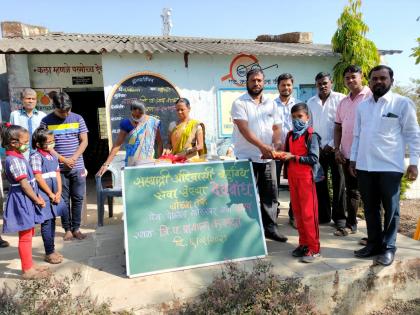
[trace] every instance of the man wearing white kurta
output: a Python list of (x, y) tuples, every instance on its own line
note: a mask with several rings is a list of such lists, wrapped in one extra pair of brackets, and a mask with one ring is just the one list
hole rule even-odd
[[(318, 94), (309, 99), (307, 103), (311, 113), (311, 119), (314, 129), (321, 137), (320, 163), (323, 169), (325, 176), (324, 180), (316, 183), (317, 194), (318, 198), (319, 223), (328, 223), (333, 220), (337, 228), (345, 228), (346, 221), (345, 210), (345, 195), (344, 176), (342, 166), (336, 162), (334, 150), (334, 130), (337, 107), (340, 102), (346, 95), (331, 91), (332, 85), (331, 77), (329, 73), (320, 72), (315, 78)], [(332, 206), (329, 194), (328, 183), (328, 170), (331, 169), (333, 195)]]
[(260, 209), (265, 233), (265, 237), (285, 243), (288, 239), (277, 231), (277, 187), (275, 163), (272, 159), (272, 154), (273, 146), (281, 146), (281, 124), (275, 102), (263, 96), (264, 82), (264, 73), (258, 69), (247, 72), (247, 93), (241, 96), (233, 102), (231, 112), (232, 119), (234, 123), (233, 140), (234, 141), (235, 153), (238, 159), (248, 159), (252, 161), (253, 170), (257, 186), (260, 199)]
[[(401, 179), (405, 170), (404, 161), (406, 146), (408, 150), (410, 159), (406, 175), (409, 181), (417, 179), (418, 173), (417, 163), (418, 164), (420, 152), (420, 129), (418, 123), (414, 104), (410, 99), (390, 91), (393, 81), (393, 69), (383, 65), (372, 68), (369, 74), (369, 86), (373, 94), (370, 98), (360, 103), (357, 109), (350, 160), (350, 172), (355, 176), (356, 172), (367, 224), (368, 240), (367, 246), (354, 252), (357, 257), (368, 257), (377, 255), (374, 262), (386, 266), (392, 264), (396, 250), (396, 239), (399, 226), (399, 207)], [(381, 203), (384, 210), (384, 218), (382, 226), (381, 213)]]

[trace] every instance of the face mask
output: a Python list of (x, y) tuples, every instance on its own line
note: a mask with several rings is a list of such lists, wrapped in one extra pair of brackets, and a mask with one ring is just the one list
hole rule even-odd
[(23, 144), (17, 148), (20, 153), (23, 153), (27, 151), (29, 147), (29, 144)]
[(50, 150), (54, 149), (55, 145), (54, 141), (53, 143), (51, 143), (47, 145), (47, 149)]
[(300, 119), (293, 119), (293, 122), (292, 120), (294, 131), (296, 131), (298, 132), (302, 130), (307, 126), (308, 122), (306, 120), (306, 122)]
[(131, 117), (132, 120), (137, 123), (141, 122), (144, 118), (143, 115), (141, 117), (137, 119), (132, 116)]

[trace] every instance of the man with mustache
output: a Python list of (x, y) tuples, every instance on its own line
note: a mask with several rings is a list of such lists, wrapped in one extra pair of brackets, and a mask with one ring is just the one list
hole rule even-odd
[[(319, 160), (326, 179), (316, 183), (316, 187), (318, 199), (319, 223), (328, 223), (333, 220), (337, 228), (345, 228), (346, 221), (345, 210), (345, 197), (344, 176), (341, 164), (338, 164), (335, 159), (334, 146), (334, 129), (337, 107), (340, 101), (346, 96), (340, 93), (332, 91), (332, 82), (330, 73), (321, 72), (316, 75), (315, 80), (318, 94), (309, 99), (307, 104), (311, 112), (311, 119), (314, 130), (321, 136), (321, 147)], [(328, 170), (331, 169), (333, 195), (332, 206), (329, 194), (328, 183)]]
[[(293, 89), (294, 79), (291, 73), (284, 73), (279, 75), (277, 79), (277, 88), (279, 92), (279, 97), (274, 100), (277, 106), (282, 124), (281, 137), (283, 146), (285, 143), (286, 137), (289, 131), (293, 129), (292, 119), (291, 112), (291, 108), (296, 104), (302, 102), (294, 98), (293, 93)], [(277, 186), (280, 187), (281, 170), (284, 164), (282, 160), (277, 160), (276, 164)], [(289, 223), (296, 229), (296, 224), (294, 220), (292, 208), (289, 202), (289, 209), (288, 213), (289, 217)], [(278, 207), (278, 213), (281, 211)]]
[[(369, 86), (373, 95), (358, 105), (356, 116), (350, 162), (350, 172), (357, 177), (366, 219), (368, 236), (367, 246), (354, 252), (355, 256), (363, 258), (377, 255), (374, 260), (376, 264), (387, 266), (392, 264), (396, 250), (396, 240), (399, 223), (399, 207), (401, 179), (405, 169), (404, 164), (405, 150), (407, 145), (410, 158), (409, 165), (406, 172), (406, 176), (411, 182), (418, 177), (418, 164), (420, 152), (420, 131), (413, 102), (408, 98), (390, 91), (393, 81), (393, 70), (389, 67), (382, 64), (371, 69), (369, 76)], [(384, 210), (384, 221), (382, 226), (381, 213), (381, 202)]]
[(272, 158), (273, 144), (275, 148), (281, 146), (281, 121), (274, 101), (264, 96), (263, 92), (264, 86), (264, 74), (262, 70), (258, 69), (248, 71), (246, 79), (247, 92), (235, 100), (232, 105), (231, 114), (234, 124), (234, 128), (232, 137), (235, 149), (235, 154), (238, 159), (247, 159), (252, 161), (254, 175), (257, 186), (260, 199), (260, 208), (265, 234), (266, 237), (280, 242), (286, 242), (288, 238), (278, 232), (277, 221), (277, 185), (275, 164)]
[(338, 163), (343, 165), (346, 193), (346, 222), (345, 227), (338, 228), (333, 235), (340, 236), (346, 236), (357, 232), (357, 213), (360, 203), (360, 195), (356, 178), (350, 175), (349, 170), (351, 145), (353, 140), (353, 132), (355, 116), (358, 104), (372, 95), (369, 87), (363, 85), (362, 80), (363, 76), (361, 68), (355, 65), (350, 65), (343, 71), (344, 82), (346, 86), (350, 91), (349, 95), (344, 98), (339, 104), (337, 108), (337, 112), (335, 122), (334, 136), (335, 158)]

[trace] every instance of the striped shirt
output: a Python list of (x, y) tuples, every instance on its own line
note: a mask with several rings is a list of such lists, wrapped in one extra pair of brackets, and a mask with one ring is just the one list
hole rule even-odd
[[(80, 134), (87, 133), (88, 130), (84, 120), (80, 115), (70, 112), (68, 116), (64, 120), (60, 118), (53, 113), (51, 113), (41, 120), (41, 125), (47, 126), (49, 130), (52, 130), (54, 134), (55, 144), (54, 150), (61, 155), (69, 159), (77, 150), (80, 144)], [(82, 154), (75, 163), (74, 169), (83, 169), (85, 168)], [(60, 169), (64, 171), (64, 165), (60, 162)]]

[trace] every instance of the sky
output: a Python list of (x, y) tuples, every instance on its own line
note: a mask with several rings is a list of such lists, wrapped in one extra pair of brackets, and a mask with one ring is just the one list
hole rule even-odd
[[(59, 31), (71, 33), (94, 33), (136, 35), (161, 35), (162, 25), (160, 15), (163, 8), (171, 8), (173, 27), (170, 35), (181, 36), (254, 39), (261, 34), (278, 34), (297, 31), (313, 32), (313, 43), (329, 44), (337, 26), (337, 20), (348, 0), (267, 0), (263, 1), (237, 0), (215, 0), (211, 1), (185, 0), (76, 0), (69, 1), (55, 0), (0, 0), (0, 21), (17, 21), (46, 27), (51, 31)], [(409, 56), (416, 45), (416, 38), (420, 36), (420, 0), (362, 0), (362, 11), (364, 20), (370, 28), (367, 37), (373, 41), (379, 49), (391, 50), (403, 50), (403, 54), (386, 56), (387, 63), (394, 69), (396, 83), (408, 85), (411, 78), (420, 78), (420, 65), (415, 65), (415, 59)]]

